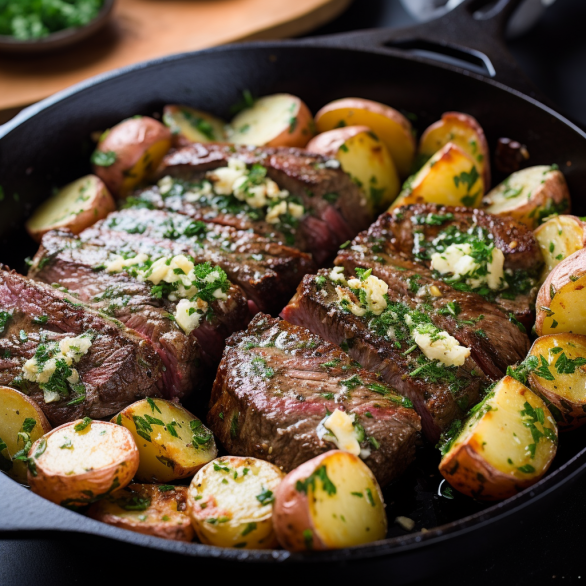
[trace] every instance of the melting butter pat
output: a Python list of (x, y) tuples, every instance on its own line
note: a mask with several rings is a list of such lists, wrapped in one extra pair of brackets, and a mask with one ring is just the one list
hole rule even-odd
[(440, 331), (433, 333), (428, 333), (424, 331), (420, 331), (416, 328), (413, 332), (413, 339), (417, 345), (428, 359), (440, 361), (444, 366), (462, 366), (470, 355), (471, 352), (469, 348), (460, 345), (457, 339), (453, 337), (444, 331)]
[(331, 441), (341, 450), (352, 454), (356, 456), (360, 456), (361, 450), (356, 434), (356, 430), (354, 426), (355, 418), (355, 414), (347, 415), (349, 414), (336, 408), (333, 413), (325, 418), (320, 426), (322, 430), (318, 429), (318, 437)]

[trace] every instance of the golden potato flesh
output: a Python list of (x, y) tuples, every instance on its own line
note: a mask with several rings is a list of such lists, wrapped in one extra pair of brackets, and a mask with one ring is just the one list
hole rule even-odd
[(495, 215), (509, 217), (524, 224), (533, 230), (542, 223), (545, 218), (558, 214), (567, 214), (570, 210), (570, 197), (567, 185), (564, 177), (557, 167), (545, 166), (534, 166), (514, 173), (485, 196), (482, 203), (485, 211)]
[(583, 425), (586, 421), (586, 336), (582, 335), (566, 333), (545, 335), (537, 339), (531, 348), (530, 356), (535, 358), (533, 369), (528, 379), (532, 389), (540, 395), (547, 404), (562, 430), (572, 429)]
[(455, 144), (471, 156), (483, 177), (485, 188), (489, 187), (491, 178), (490, 167), (490, 155), (487, 142), (482, 128), (475, 118), (466, 114), (455, 112), (447, 112), (442, 115), (442, 119), (426, 129), (421, 137), (419, 145), (419, 154), (422, 159), (428, 159), (449, 142)]
[(138, 451), (131, 434), (125, 428), (107, 422), (95, 421), (86, 418), (57, 427), (34, 443), (29, 453), (28, 483), (34, 492), (53, 502), (72, 508), (84, 507), (125, 486), (131, 481), (138, 467)]
[(536, 301), (536, 319), (535, 328), (538, 335), (567, 332), (579, 334), (586, 334), (586, 249), (580, 249), (561, 262), (552, 270), (539, 290)]
[(138, 484), (131, 484), (125, 489), (117, 491), (106, 499), (100, 501), (91, 506), (88, 512), (89, 516), (102, 522), (124, 529), (153, 536), (180, 541), (193, 541), (194, 531), (186, 511), (187, 487), (166, 485)]
[(305, 103), (297, 97), (289, 94), (274, 94), (257, 100), (234, 117), (228, 130), (228, 140), (236, 144), (244, 144), (262, 146), (279, 146), (304, 147), (314, 135), (314, 123), (312, 115)]
[(373, 210), (379, 212), (388, 207), (399, 193), (400, 185), (396, 168), (387, 148), (369, 128), (362, 126), (335, 129), (318, 135), (307, 145), (306, 150), (335, 158), (340, 162), (342, 168), (363, 191)]
[(275, 491), (281, 482), (284, 475), (277, 467), (263, 460), (232, 456), (226, 456), (209, 463), (198, 472), (191, 482), (188, 493), (188, 511), (199, 539), (204, 543), (217, 546), (253, 549), (265, 549), (275, 547), (277, 543), (274, 532), (272, 516)]
[(51, 430), (51, 426), (43, 413), (38, 406), (25, 395), (18, 391), (9, 387), (0, 387), (0, 470), (21, 484), (25, 484), (27, 480), (27, 459), (29, 450), (32, 444), (45, 434)]
[(505, 376), (488, 394), (484, 401), (479, 404), (453, 440), (444, 447), (444, 454), (439, 469), (446, 480), (457, 490), (469, 496), (482, 500), (496, 500), (508, 498), (539, 480), (549, 468), (557, 450), (557, 427), (553, 417), (543, 400), (513, 377)]
[(449, 143), (439, 151), (411, 178), (406, 182), (400, 195), (393, 205), (391, 209), (404, 205), (418, 203), (432, 203), (453, 206), (478, 207), (481, 201), (484, 190), (484, 181), (473, 159), (459, 147), (453, 143)]
[(136, 442), (140, 455), (140, 463), (135, 478), (141, 482), (167, 482), (192, 476), (205, 464), (216, 457), (217, 451), (212, 433), (202, 424), (200, 420), (181, 406), (165, 400), (148, 398), (137, 402), (124, 409), (120, 414), (112, 418), (112, 422), (123, 426), (131, 432)]
[(394, 162), (400, 176), (404, 178), (410, 173), (416, 151), (416, 143), (410, 122), (399, 112), (391, 107), (378, 102), (360, 98), (343, 98), (332, 102), (320, 109), (314, 119), (319, 133), (347, 126), (365, 126), (371, 129), (387, 147)]
[(103, 182), (96, 175), (88, 175), (73, 182), (61, 189), (40, 205), (26, 223), (26, 229), (33, 239), (39, 242), (44, 234), (51, 230), (65, 228), (76, 234), (103, 218), (116, 209), (116, 204)]
[(164, 107), (163, 116), (163, 122), (171, 131), (175, 146), (198, 142), (204, 143), (209, 142), (223, 142), (226, 140), (225, 133), (226, 122), (206, 112), (194, 109), (187, 106), (177, 105), (168, 105)]
[(357, 457), (346, 452), (333, 450), (310, 460), (288, 474), (277, 491), (274, 520), (279, 542), (284, 548), (294, 551), (311, 550), (323, 550), (350, 547), (382, 539), (386, 536), (387, 523), (382, 495), (378, 483), (369, 468)]
[(560, 215), (549, 219), (537, 228), (534, 233), (540, 247), (545, 263), (541, 278), (541, 283), (545, 280), (551, 271), (563, 260), (575, 252), (583, 248), (586, 241), (586, 223), (576, 216), (568, 215)]

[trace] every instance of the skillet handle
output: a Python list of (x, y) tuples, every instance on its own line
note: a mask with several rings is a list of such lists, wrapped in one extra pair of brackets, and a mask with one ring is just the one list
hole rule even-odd
[(542, 95), (520, 69), (505, 45), (505, 32), (508, 21), (523, 0), (499, 0), (490, 10), (480, 11), (488, 0), (464, 0), (461, 4), (440, 18), (413, 26), (399, 29), (383, 29), (367, 31), (360, 31), (329, 37), (328, 44), (355, 48), (387, 50), (394, 53), (413, 53), (421, 59), (447, 62), (453, 66), (485, 76), (544, 103), (552, 103)]

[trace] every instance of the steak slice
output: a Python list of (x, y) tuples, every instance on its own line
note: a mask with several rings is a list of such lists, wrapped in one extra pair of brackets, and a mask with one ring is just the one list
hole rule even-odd
[(453, 420), (463, 418), (468, 408), (478, 402), (490, 382), (472, 354), (459, 366), (444, 366), (441, 362), (428, 359), (414, 340), (408, 328), (409, 319), (435, 326), (441, 330), (444, 323), (425, 303), (414, 295), (404, 295), (390, 288), (387, 294), (388, 306), (381, 316), (365, 315), (359, 317), (340, 305), (335, 283), (330, 278), (331, 273), (323, 269), (316, 275), (306, 275), (293, 299), (281, 314), (283, 318), (292, 323), (306, 327), (316, 334), (348, 351), (349, 355), (367, 369), (380, 374), (385, 381), (411, 400), (422, 419), (423, 432), (433, 442), (437, 441), (442, 431), (448, 428)]
[(511, 219), (498, 217), (477, 209), (449, 207), (430, 204), (418, 204), (399, 208), (381, 215), (361, 238), (361, 242), (392, 256), (398, 254), (430, 269), (430, 257), (434, 250), (434, 239), (440, 240), (451, 232), (458, 236), (464, 236), (469, 231), (478, 233), (479, 229), (504, 255), (504, 265), (507, 288), (497, 293), (483, 286), (474, 289), (462, 281), (451, 282), (448, 273), (444, 277), (434, 270), (434, 276), (449, 283), (458, 290), (478, 292), (485, 298), (493, 302), (507, 314), (511, 313), (529, 329), (534, 321), (534, 309), (543, 259), (539, 246), (532, 232), (525, 226)]
[(55, 284), (65, 288), (79, 299), (102, 313), (120, 320), (152, 342), (166, 368), (164, 374), (165, 392), (169, 398), (183, 397), (206, 382), (206, 370), (216, 367), (220, 360), (226, 336), (247, 326), (250, 316), (247, 303), (239, 287), (230, 284), (226, 300), (217, 300), (210, 304), (211, 312), (191, 333), (186, 333), (173, 318), (178, 304), (164, 296), (153, 296), (151, 284), (140, 281), (126, 271), (110, 273), (105, 269), (113, 254), (128, 254), (132, 256), (142, 253), (155, 258), (182, 254), (189, 255), (190, 249), (170, 241), (158, 242), (152, 239), (104, 229), (99, 232), (89, 231), (80, 237), (65, 231), (54, 231), (45, 235), (30, 270), (30, 276), (49, 284)]
[[(88, 309), (66, 294), (1, 267), (0, 272), (0, 305), (3, 327), (0, 337), (0, 385), (17, 386), (39, 405), (54, 426), (83, 417), (102, 418), (110, 416), (139, 399), (152, 396), (159, 397), (162, 393), (162, 364), (150, 343), (120, 322), (102, 317), (96, 312)], [(67, 337), (85, 335), (92, 340), (91, 347), (74, 366), (79, 374), (79, 382), (69, 387), (63, 378), (59, 380), (49, 379), (52, 389), (60, 383), (61, 393), (45, 403), (45, 393), (37, 382), (27, 380), (23, 375), (23, 365), (28, 360)]]
[(314, 273), (317, 269), (310, 255), (250, 232), (226, 226), (193, 220), (185, 215), (165, 211), (132, 208), (113, 213), (93, 226), (92, 231), (98, 231), (103, 228), (160, 239), (168, 238), (189, 246), (192, 255), (198, 263), (208, 261), (222, 268), (230, 280), (241, 287), (252, 304), (251, 313), (259, 311), (274, 314), (278, 313), (292, 296), (297, 286), (305, 274)]
[[(368, 226), (374, 217), (362, 192), (340, 168), (338, 162), (294, 148), (275, 148), (206, 144), (192, 144), (166, 155), (158, 171), (159, 178), (168, 177), (175, 179), (163, 192), (158, 185), (139, 192), (127, 203), (170, 210), (185, 214), (194, 219), (231, 226), (241, 230), (252, 230), (257, 234), (311, 253), (319, 265), (334, 256), (340, 244), (353, 237)], [(253, 208), (232, 196), (212, 194), (193, 196), (194, 186), (204, 178), (207, 171), (226, 166), (230, 159), (237, 159), (249, 166), (262, 165), (268, 175), (280, 188), (288, 191), (292, 199), (303, 206), (304, 212), (301, 218), (282, 217), (278, 223), (269, 223), (264, 219), (268, 210), (264, 208)]]
[(344, 267), (349, 274), (354, 274), (357, 267), (372, 270), (372, 274), (381, 279), (401, 298), (415, 297), (418, 303), (424, 303), (433, 314), (433, 321), (436, 326), (452, 335), (463, 345), (471, 349), (471, 355), (488, 377), (494, 380), (500, 379), (505, 373), (508, 366), (523, 360), (529, 351), (530, 341), (523, 326), (514, 323), (495, 305), (477, 294), (457, 290), (443, 282), (433, 278), (431, 270), (416, 263), (393, 251), (392, 245), (378, 244), (383, 240), (379, 232), (369, 230), (360, 234), (353, 242), (352, 246), (340, 251), (335, 263)]
[(337, 409), (354, 416), (354, 427), (360, 440), (361, 456), (382, 485), (386, 484), (404, 471), (414, 458), (416, 439), (421, 428), (419, 417), (404, 398), (396, 395), (394, 390), (381, 382), (379, 377), (359, 367), (344, 352), (305, 329), (260, 313), (253, 320), (246, 331), (235, 334), (230, 338), (212, 390), (211, 408), (208, 414), (208, 424), (230, 454), (258, 457), (269, 461), (288, 472), (311, 458), (336, 447), (336, 443), (323, 436), (325, 417)]

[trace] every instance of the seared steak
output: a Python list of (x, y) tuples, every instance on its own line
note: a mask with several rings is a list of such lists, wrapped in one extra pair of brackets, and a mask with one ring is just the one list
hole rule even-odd
[(258, 457), (269, 461), (288, 472), (304, 462), (336, 446), (342, 440), (341, 433), (334, 437), (328, 423), (328, 415), (351, 417), (354, 421), (350, 428), (361, 456), (382, 484), (386, 484), (401, 473), (414, 458), (416, 438), (420, 429), (420, 420), (408, 401), (397, 395), (393, 389), (382, 383), (378, 376), (359, 367), (341, 350), (305, 329), (259, 313), (246, 330), (230, 337), (213, 389), (208, 424), (230, 454)]
[(177, 302), (169, 300), (169, 294), (156, 293), (156, 288), (132, 275), (132, 271), (108, 272), (107, 267), (114, 254), (131, 256), (143, 254), (151, 258), (172, 257), (182, 254), (188, 256), (190, 249), (170, 241), (158, 241), (141, 236), (105, 230), (88, 231), (79, 237), (65, 231), (49, 232), (44, 238), (29, 273), (33, 277), (46, 283), (59, 285), (102, 313), (120, 320), (152, 342), (165, 366), (164, 379), (166, 394), (170, 397), (182, 397), (205, 382), (205, 370), (218, 364), (223, 350), (225, 337), (247, 325), (250, 315), (246, 301), (239, 287), (230, 284), (224, 300), (218, 299), (210, 303), (210, 310), (193, 331), (187, 332), (180, 327), (174, 317), (177, 310)]
[[(105, 318), (79, 304), (75, 299), (62, 292), (2, 268), (0, 272), (0, 318), (2, 329), (0, 336), (0, 384), (18, 387), (36, 401), (54, 426), (85, 416), (100, 418), (111, 416), (134, 401), (151, 396), (161, 396), (163, 365), (149, 342), (118, 321)], [(79, 349), (79, 356), (68, 365), (62, 355), (59, 362), (59, 341), (80, 336), (86, 347), (91, 340), (91, 347)], [(32, 358), (36, 365), (29, 373), (40, 370), (48, 375), (52, 364), (53, 373), (47, 381), (30, 380), (26, 375), (25, 363)], [(78, 340), (68, 345), (75, 351)]]
[(481, 258), (484, 252), (493, 245), (504, 254), (504, 278), (500, 287), (493, 290), (484, 283), (473, 283), (464, 276), (458, 277), (449, 272), (443, 274), (433, 271), (433, 276), (450, 284), (457, 290), (474, 293), (497, 304), (507, 315), (511, 313), (528, 328), (532, 326), (534, 307), (543, 260), (541, 251), (531, 230), (513, 220), (497, 217), (478, 209), (448, 207), (429, 204), (418, 204), (395, 209), (392, 213), (385, 213), (363, 234), (353, 243), (367, 246), (374, 252), (379, 251), (391, 256), (401, 256), (433, 270), (431, 258), (434, 253), (444, 254), (449, 245), (455, 246), (472, 245), (472, 256)]
[[(137, 193), (128, 200), (128, 204), (172, 210), (189, 216), (194, 219), (231, 226), (241, 230), (251, 229), (257, 234), (313, 254), (318, 265), (333, 257), (340, 244), (352, 238), (372, 221), (373, 215), (362, 192), (340, 168), (338, 162), (294, 148), (272, 148), (206, 144), (193, 144), (170, 153), (164, 160), (158, 171), (160, 178), (167, 178), (164, 183)], [(235, 159), (256, 170), (258, 177), (265, 176), (276, 183), (281, 190), (288, 190), (286, 201), (302, 207), (299, 217), (286, 212), (269, 222), (269, 208), (255, 207), (231, 194), (219, 194), (215, 186), (213, 191), (201, 187), (206, 172), (225, 166)]]
[[(344, 349), (365, 368), (381, 374), (383, 379), (412, 401), (421, 417), (424, 432), (431, 441), (436, 441), (453, 420), (464, 416), (467, 410), (481, 398), (483, 390), (490, 384), (473, 352), (451, 365), (442, 364), (439, 359), (429, 358), (423, 351), (423, 340), (421, 346), (415, 342), (416, 336), (428, 335), (427, 343), (446, 335), (444, 328), (449, 320), (434, 312), (434, 308), (414, 294), (389, 287), (385, 297), (385, 309), (378, 315), (361, 307), (361, 300), (343, 286), (336, 271), (321, 270), (317, 275), (307, 275), (301, 283), (295, 296), (280, 315), (289, 322), (303, 326)], [(339, 296), (345, 291), (346, 299)], [(348, 272), (345, 278), (350, 280), (351, 276)]]
[(251, 302), (251, 312), (278, 313), (291, 297), (303, 276), (316, 271), (316, 266), (309, 255), (253, 233), (226, 226), (193, 220), (185, 215), (159, 210), (138, 209), (134, 208), (113, 213), (104, 220), (93, 225), (92, 232), (105, 228), (155, 238), (168, 238), (189, 246), (192, 256), (199, 262), (208, 261), (221, 267), (227, 274), (230, 280), (241, 287)]

